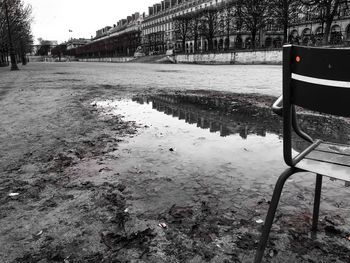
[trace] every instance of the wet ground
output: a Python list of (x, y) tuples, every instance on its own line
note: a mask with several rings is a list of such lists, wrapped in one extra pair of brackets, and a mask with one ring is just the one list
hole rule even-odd
[[(156, 80), (145, 87), (131, 79), (116, 72), (114, 77), (102, 79), (120, 66), (96, 64), (31, 64), (24, 70), (14, 73), (0, 72), (1, 133), (0, 150), (0, 262), (252, 262), (273, 186), (279, 174), (283, 170), (281, 124), (280, 119), (271, 113), (270, 106), (275, 98), (267, 95), (247, 94), (220, 91), (221, 84), (211, 88), (219, 91), (197, 90), (180, 91), (175, 87), (166, 89)], [(314, 176), (300, 174), (288, 181), (276, 218), (266, 255), (266, 262), (350, 262), (350, 231), (348, 187), (339, 181), (325, 180), (322, 197), (320, 232), (315, 236), (310, 233), (314, 180)], [(343, 143), (349, 142), (349, 120), (316, 115), (301, 111), (301, 123), (313, 136)], [(214, 78), (221, 73), (222, 67), (209, 67), (212, 73), (206, 72), (206, 78)], [(306, 147), (305, 143), (296, 140), (294, 147), (296, 151)], [(90, 80), (88, 75), (93, 66), (98, 74)], [(126, 65), (138, 72), (143, 65)], [(185, 65), (195, 72), (200, 68)], [(181, 85), (181, 76), (179, 72), (177, 85)], [(259, 66), (261, 71), (271, 69)], [(231, 70), (240, 70), (232, 65)], [(254, 91), (246, 87), (248, 93)]]

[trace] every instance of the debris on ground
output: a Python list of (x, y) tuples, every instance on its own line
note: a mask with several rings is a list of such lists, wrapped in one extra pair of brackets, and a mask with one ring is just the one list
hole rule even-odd
[(158, 224), (158, 226), (165, 229), (166, 227), (167, 229), (167, 225), (165, 223), (162, 223)]

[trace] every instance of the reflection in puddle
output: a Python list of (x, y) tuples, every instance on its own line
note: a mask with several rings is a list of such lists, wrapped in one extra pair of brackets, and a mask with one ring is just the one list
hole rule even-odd
[[(158, 139), (160, 144), (167, 144), (171, 147), (177, 147), (186, 146), (184, 150), (190, 154), (204, 152), (200, 155), (219, 156), (225, 161), (232, 161), (231, 154), (237, 154), (239, 144), (245, 152), (250, 152), (249, 163), (259, 162), (267, 158), (265, 153), (283, 163), (282, 156), (281, 119), (272, 113), (269, 108), (250, 105), (244, 107), (234, 101), (225, 102), (207, 97), (172, 95), (159, 95), (148, 97), (135, 97), (131, 100), (107, 101), (99, 102), (98, 106), (103, 108), (112, 114), (122, 114), (126, 121), (133, 121), (151, 128), (145, 130), (139, 137), (152, 136), (156, 138), (143, 138), (151, 143)], [(318, 116), (302, 114), (300, 119), (301, 126), (313, 137), (340, 143), (348, 143), (350, 131), (348, 124), (342, 120), (335, 119), (324, 116)], [(299, 152), (307, 146), (306, 142), (299, 140), (294, 140), (294, 148)], [(237, 166), (244, 161), (241, 153), (235, 156)], [(199, 147), (198, 138), (205, 142)], [(189, 145), (196, 145), (194, 149), (190, 149)], [(227, 155), (221, 156), (226, 151)], [(261, 147), (264, 144), (266, 148)], [(217, 152), (212, 150), (216, 148)]]
[[(240, 107), (239, 103), (225, 101), (225, 108), (220, 101), (207, 97), (169, 96), (164, 95), (149, 97), (137, 97), (132, 100), (115, 100), (98, 102), (97, 106), (109, 114), (122, 115), (126, 121), (133, 121), (145, 127), (140, 134), (120, 146), (130, 155), (124, 156), (130, 158), (130, 166), (134, 165), (136, 158), (138, 163), (158, 167), (164, 174), (175, 170), (184, 173), (216, 174), (216, 179), (220, 178), (225, 181), (232, 180), (232, 176), (243, 184), (247, 184), (247, 188), (251, 188), (250, 184), (254, 182), (255, 187), (270, 180), (276, 180), (271, 175), (277, 176), (285, 167), (282, 151), (281, 120), (271, 112), (269, 108), (252, 106)], [(349, 131), (349, 125), (341, 121), (324, 117), (308, 115), (301, 115), (301, 123), (302, 127), (317, 127), (312, 130), (308, 130), (312, 136), (338, 142), (347, 142)], [(299, 152), (307, 146), (305, 142), (296, 140), (293, 147)], [(173, 153), (169, 155), (169, 149), (176, 149)], [(310, 183), (314, 179), (310, 177)]]
[[(282, 158), (282, 144), (278, 119), (266, 118), (271, 114), (268, 110), (252, 117), (249, 112), (241, 112), (237, 111), (227, 115), (193, 106), (166, 102), (164, 98), (140, 99), (128, 100), (98, 102), (97, 106), (104, 109), (108, 114), (122, 115), (126, 121), (133, 121), (146, 127), (136, 136), (120, 146), (119, 152), (122, 152), (123, 163), (132, 167), (136, 163), (160, 174), (166, 174), (175, 176), (188, 175), (205, 177), (209, 176), (212, 183), (216, 180), (227, 182), (233, 180), (240, 185), (246, 185), (246, 189), (254, 189), (249, 185), (255, 180), (262, 182), (269, 178), (274, 169), (282, 170), (284, 166)], [(168, 149), (175, 149), (174, 153)], [(246, 182), (246, 178), (252, 179)]]
[[(204, 107), (191, 105), (191, 103), (180, 103), (172, 98), (163, 96), (146, 99), (140, 98), (132, 100), (114, 100), (97, 102), (97, 107), (107, 114), (122, 115), (125, 121), (134, 121), (142, 127), (139, 134), (120, 144), (118, 149), (115, 153), (118, 158), (117, 168), (119, 173), (136, 174), (128, 177), (129, 184), (134, 184), (142, 194), (144, 188), (154, 189), (154, 200), (149, 196), (143, 200), (144, 209), (157, 210), (153, 202), (159, 202), (160, 196), (164, 207), (171, 207), (174, 203), (185, 204), (190, 200), (195, 202), (205, 196), (213, 196), (220, 199), (220, 207), (232, 207), (232, 201), (243, 211), (250, 213), (254, 210), (248, 202), (254, 203), (263, 196), (270, 196), (273, 187), (279, 175), (286, 167), (283, 161), (281, 130), (281, 124), (279, 119), (274, 117), (269, 109), (260, 109), (256, 110), (235, 108), (229, 112), (219, 111), (209, 105)], [(290, 197), (290, 204), (288, 208), (290, 213), (300, 212), (302, 207), (308, 207), (307, 203), (294, 198), (296, 192), (308, 193), (313, 194), (311, 190), (314, 186), (314, 176), (300, 177), (296, 175), (293, 179), (294, 183), (287, 188), (285, 198)], [(334, 192), (337, 196), (336, 199), (343, 200), (347, 192), (346, 187), (339, 191), (339, 184), (326, 184), (323, 189), (325, 198), (332, 196), (329, 200), (334, 200)], [(342, 131), (348, 128), (344, 127), (333, 130), (328, 136), (335, 138), (343, 138), (336, 131)], [(314, 118), (303, 118), (303, 124), (313, 122)], [(142, 183), (137, 179), (140, 175), (143, 179)], [(318, 133), (325, 130), (320, 126)]]
[(277, 134), (281, 133), (279, 122), (276, 117), (271, 116), (271, 113), (269, 109), (260, 109), (259, 113), (252, 115), (251, 112), (242, 110), (233, 110), (224, 114), (214, 110), (203, 109), (193, 105), (180, 103), (176, 97), (168, 96), (157, 96), (148, 98), (140, 97), (136, 97), (132, 100), (142, 104), (149, 104), (156, 110), (183, 121), (188, 124), (196, 125), (197, 127), (208, 130), (212, 133), (217, 133), (222, 137), (239, 134), (242, 139), (246, 139), (251, 134), (265, 137), (267, 133)]
[[(269, 108), (253, 106), (254, 105), (243, 106), (236, 102), (228, 100), (222, 101), (217, 98), (194, 96), (170, 95), (160, 95), (147, 97), (134, 97), (132, 101), (128, 100), (99, 102), (98, 105), (113, 114), (122, 114), (126, 121), (133, 121), (151, 128), (139, 136), (146, 136), (146, 134), (156, 133), (155, 137), (173, 136), (172, 146), (184, 143), (190, 145), (196, 137), (206, 138), (206, 145), (221, 152), (226, 148), (232, 152), (236, 149), (238, 144), (244, 144), (244, 149), (251, 148), (258, 152), (267, 152), (271, 155), (279, 155), (278, 161), (282, 156), (281, 139), (282, 127), (280, 118), (272, 113)], [(301, 114), (299, 119), (301, 125), (312, 137), (334, 142), (343, 143), (349, 143), (350, 126), (346, 121), (319, 115)], [(306, 142), (299, 140), (295, 137), (293, 144), (296, 151), (300, 152), (308, 146)], [(209, 151), (206, 155), (222, 155), (218, 152)], [(270, 147), (264, 149), (259, 147), (262, 142)], [(250, 162), (257, 158), (261, 156), (251, 156)], [(241, 142), (242, 138), (246, 142)], [(211, 141), (213, 145), (209, 146)]]
[[(198, 103), (193, 103), (189, 97), (163, 95), (150, 97), (135, 97), (133, 101), (129, 100), (104, 101), (96, 103), (98, 107), (103, 108), (108, 114), (122, 115), (126, 121), (133, 121), (147, 128), (123, 146), (132, 150), (132, 158), (138, 157), (140, 163), (151, 161), (145, 157), (154, 155), (153, 166), (159, 166), (166, 165), (168, 170), (171, 166), (175, 169), (187, 172), (201, 171), (203, 174), (220, 172), (225, 180), (234, 172), (238, 177), (261, 181), (267, 178), (271, 179), (271, 174), (277, 174), (285, 168), (282, 156), (281, 120), (271, 112), (269, 108), (251, 106), (243, 107), (232, 101), (223, 108), (220, 102), (207, 97), (194, 98)], [(316, 127), (309, 131), (312, 136), (338, 142), (348, 142), (348, 137), (349, 125), (341, 121), (320, 116), (302, 115), (300, 124), (304, 127)], [(294, 149), (300, 151), (306, 147), (305, 142), (295, 141)], [(169, 149), (175, 149), (175, 153), (168, 156)]]
[[(207, 129), (211, 132), (218, 133), (223, 137), (231, 135), (239, 134), (243, 140), (252, 134), (264, 137), (268, 133), (282, 135), (282, 119), (271, 112), (270, 108), (259, 107), (251, 105), (247, 107), (230, 107), (227, 102), (223, 103), (220, 99), (212, 99), (208, 97), (169, 95), (159, 95), (150, 97), (136, 97), (132, 100), (142, 104), (151, 104), (153, 109), (184, 121), (189, 124), (194, 124), (203, 129)], [(338, 143), (349, 144), (350, 140), (350, 126), (347, 120), (316, 114), (299, 114), (299, 122), (303, 130), (307, 131), (313, 138)], [(297, 136), (294, 136), (293, 146), (299, 152), (309, 145)], [(233, 101), (232, 104), (240, 104)]]

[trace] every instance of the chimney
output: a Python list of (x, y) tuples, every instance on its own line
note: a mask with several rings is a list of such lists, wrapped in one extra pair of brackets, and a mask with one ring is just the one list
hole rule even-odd
[(165, 10), (170, 8), (171, 4), (171, 0), (167, 0), (163, 1), (165, 2)]
[(162, 9), (161, 10), (162, 5), (160, 4), (156, 4), (157, 13), (159, 13)]

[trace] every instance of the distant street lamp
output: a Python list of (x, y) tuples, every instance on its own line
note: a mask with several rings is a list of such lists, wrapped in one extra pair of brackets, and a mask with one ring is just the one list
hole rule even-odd
[(19, 70), (19, 69), (16, 62), (15, 52), (13, 47), (12, 38), (11, 32), (9, 19), (8, 10), (7, 0), (4, 0), (5, 10), (6, 19), (7, 23), (8, 30), (9, 46), (10, 53), (11, 65), (11, 70)]

